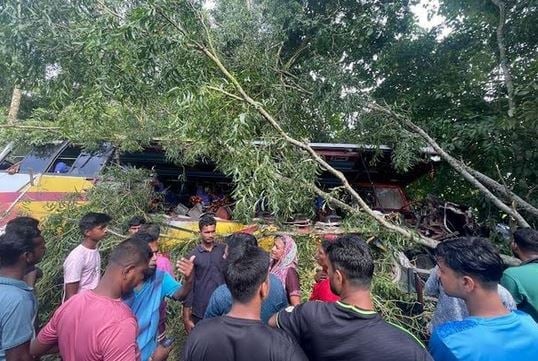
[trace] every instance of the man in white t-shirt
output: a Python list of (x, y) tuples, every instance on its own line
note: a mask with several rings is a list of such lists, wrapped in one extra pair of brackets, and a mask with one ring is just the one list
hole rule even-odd
[(63, 266), (64, 276), (64, 302), (72, 296), (83, 290), (90, 290), (95, 288), (100, 280), (101, 260), (98, 245), (101, 240), (107, 235), (107, 226), (111, 219), (107, 214), (91, 212), (82, 217), (79, 223), (79, 227), (84, 237), (82, 243), (72, 250), (64, 262)]

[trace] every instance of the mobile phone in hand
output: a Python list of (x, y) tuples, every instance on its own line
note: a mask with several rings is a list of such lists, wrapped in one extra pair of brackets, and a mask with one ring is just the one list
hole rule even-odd
[(173, 344), (174, 340), (174, 338), (172, 337), (166, 337), (161, 341), (160, 342), (161, 346), (165, 347), (163, 348), (168, 348)]

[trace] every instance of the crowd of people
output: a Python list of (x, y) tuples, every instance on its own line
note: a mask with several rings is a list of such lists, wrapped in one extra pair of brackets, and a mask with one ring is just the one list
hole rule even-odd
[(514, 233), (511, 248), (522, 264), (505, 269), (499, 253), (489, 240), (475, 237), (454, 238), (441, 242), (435, 250), (436, 266), (426, 284), (425, 292), (439, 299), (432, 319), (428, 346), (401, 326), (388, 322), (375, 310), (371, 288), (374, 272), (374, 260), (367, 243), (357, 235), (343, 235), (333, 240), (322, 240), (316, 255), (320, 269), (316, 276), (310, 297), (301, 294), (296, 243), (290, 235), (283, 234), (276, 237), (270, 254), (261, 249), (254, 235), (243, 233), (232, 234), (219, 243), (216, 237), (216, 219), (210, 214), (202, 215), (199, 220), (200, 242), (193, 250), (175, 263), (159, 249), (160, 227), (140, 217), (133, 217), (128, 226), (128, 237), (112, 249), (102, 273), (99, 244), (106, 236), (111, 217), (103, 213), (88, 213), (79, 222), (82, 240), (69, 254), (63, 264), (63, 302), (45, 325), (36, 333), (37, 301), (33, 286), (39, 275), (38, 265), (45, 253), (46, 244), (36, 219), (21, 216), (10, 221), (0, 239), (0, 361), (35, 360), (44, 355), (57, 353), (65, 361), (105, 360), (110, 361), (159, 361), (168, 359), (174, 343), (166, 329), (167, 302), (183, 302), (183, 323), (188, 336), (182, 351), (184, 361), (303, 360), (456, 361), (538, 360), (538, 232), (532, 229), (520, 229)]

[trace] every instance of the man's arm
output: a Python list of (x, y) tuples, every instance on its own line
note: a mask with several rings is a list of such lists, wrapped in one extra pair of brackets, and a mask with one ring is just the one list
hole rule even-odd
[(68, 300), (71, 297), (78, 293), (79, 287), (80, 282), (72, 282), (74, 283), (69, 283), (65, 284), (65, 291), (64, 302)]
[(177, 262), (176, 266), (179, 273), (185, 277), (185, 281), (183, 284), (172, 296), (173, 299), (181, 301), (185, 300), (191, 291), (193, 282), (194, 274), (193, 270), (194, 268), (194, 261), (195, 257), (194, 255), (187, 259), (183, 258)]
[(30, 341), (29, 341), (16, 347), (5, 350), (6, 361), (30, 361), (34, 360), (30, 353)]
[(30, 345), (30, 353), (34, 358), (38, 358), (44, 355), (58, 353), (58, 349), (57, 344), (48, 344), (40, 342), (37, 338), (33, 340), (32, 341)]
[(68, 256), (64, 262), (63, 266), (64, 278), (64, 302), (77, 293), (78, 293), (83, 270), (83, 259), (81, 258), (76, 250), (73, 250)]
[(34, 313), (34, 307), (32, 302), (25, 298), (16, 298), (8, 300), (0, 306), (2, 310), (0, 337), (0, 346), (5, 352), (6, 360), (31, 360), (29, 345), (34, 333), (34, 329), (32, 317)]

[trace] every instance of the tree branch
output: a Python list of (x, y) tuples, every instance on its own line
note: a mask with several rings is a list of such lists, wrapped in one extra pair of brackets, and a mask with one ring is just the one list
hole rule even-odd
[(207, 89), (213, 90), (219, 92), (236, 100), (240, 101), (244, 101), (243, 98), (240, 97), (234, 94), (228, 92), (220, 88), (212, 86), (206, 86)]
[(519, 208), (528, 212), (538, 218), (538, 209), (531, 204), (527, 202), (522, 198), (505, 187), (493, 179), (482, 173), (462, 163), (461, 163), (469, 173), (473, 175), (476, 179), (496, 192), (511, 200), (515, 201)]
[(505, 3), (501, 0), (491, 0), (499, 9), (499, 23), (496, 32), (497, 40), (499, 51), (500, 63), (501, 67), (504, 77), (504, 81), (507, 89), (508, 97), (508, 102), (509, 108), (508, 113), (509, 117), (513, 117), (515, 112), (514, 92), (514, 88), (512, 79), (510, 71), (508, 64), (506, 53), (506, 47), (504, 41), (504, 27), (506, 18), (505, 11)]
[(419, 134), (426, 142), (432, 146), (437, 153), (453, 168), (459, 173), (469, 182), (481, 191), (482, 194), (498, 208), (509, 215), (516, 220), (521, 227), (529, 227), (529, 225), (526, 221), (517, 211), (512, 209), (506, 205), (472, 175), (468, 172), (463, 164), (454, 158), (441, 148), (433, 138), (421, 128), (413, 123), (410, 119), (393, 111), (387, 107), (381, 106), (375, 103), (371, 103), (367, 106), (372, 109), (386, 114), (397, 120), (410, 129)]
[(54, 132), (60, 132), (62, 128), (58, 127), (53, 127), (39, 126), (29, 125), (9, 124), (0, 124), (0, 128), (9, 128), (27, 130), (42, 130)]
[[(251, 98), (239, 82), (222, 63), (217, 55), (200, 43), (196, 43), (195, 47), (212, 61), (226, 78), (230, 81), (244, 102), (248, 103), (252, 107), (280, 134), (285, 141), (306, 152), (322, 167), (337, 177), (345, 188), (358, 203), (361, 208), (381, 225), (389, 230), (400, 234), (406, 238), (422, 244), (422, 238), (407, 229), (394, 224), (388, 221), (382, 216), (373, 211), (360, 196), (355, 189), (351, 186), (346, 178), (342, 173), (331, 166), (319, 155), (315, 151), (308, 143), (299, 141), (293, 138), (287, 134), (269, 112), (258, 102)], [(202, 20), (202, 25), (207, 28), (206, 24)], [(209, 32), (206, 33), (209, 37)]]

